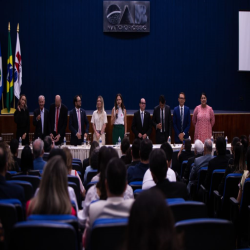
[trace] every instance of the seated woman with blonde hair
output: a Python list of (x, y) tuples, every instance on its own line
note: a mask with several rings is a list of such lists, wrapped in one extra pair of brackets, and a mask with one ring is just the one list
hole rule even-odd
[(83, 197), (85, 196), (85, 193), (86, 191), (82, 183), (82, 181), (76, 170), (73, 170), (72, 167), (72, 160), (73, 158), (71, 153), (69, 149), (67, 148), (65, 148), (61, 149), (65, 152), (66, 156), (66, 164), (68, 171), (68, 175), (70, 175), (78, 177), (80, 186), (80, 190)]
[(61, 156), (55, 156), (49, 160), (45, 166), (39, 189), (37, 193), (34, 198), (27, 202), (26, 207), (26, 212), (27, 216), (31, 214), (67, 214), (76, 215), (76, 211), (71, 204), (70, 197), (68, 189), (67, 169), (65, 164)]

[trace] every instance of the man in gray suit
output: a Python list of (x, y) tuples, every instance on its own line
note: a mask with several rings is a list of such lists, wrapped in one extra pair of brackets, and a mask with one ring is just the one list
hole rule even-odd
[(99, 218), (129, 218), (130, 209), (134, 201), (133, 199), (124, 200), (124, 193), (127, 187), (127, 171), (126, 167), (124, 163), (121, 159), (113, 158), (109, 163), (107, 167), (106, 174), (106, 181), (105, 181), (107, 196), (107, 200), (100, 200), (96, 202), (91, 204), (89, 210), (89, 218), (87, 218), (86, 227), (86, 246), (88, 246), (91, 231), (94, 221)]
[(214, 157), (211, 155), (212, 151), (212, 142), (210, 139), (206, 139), (204, 145), (204, 151), (203, 156), (199, 157), (194, 160), (194, 164), (190, 173), (188, 186), (187, 187), (189, 194), (190, 192), (191, 185), (196, 184), (197, 184), (198, 180), (198, 174), (201, 168), (203, 167), (207, 167), (208, 166), (208, 162)]

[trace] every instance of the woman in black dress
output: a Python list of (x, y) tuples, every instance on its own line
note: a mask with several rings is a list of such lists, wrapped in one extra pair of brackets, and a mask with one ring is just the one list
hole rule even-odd
[(29, 111), (27, 107), (27, 100), (25, 95), (21, 95), (17, 105), (17, 108), (14, 114), (14, 120), (17, 125), (16, 139), (17, 137), (18, 141), (21, 136), (22, 141), (22, 145), (30, 144), (29, 143), (29, 134), (30, 124)]

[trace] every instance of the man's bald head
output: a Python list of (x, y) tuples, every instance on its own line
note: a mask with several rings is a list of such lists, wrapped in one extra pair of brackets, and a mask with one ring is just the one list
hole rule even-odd
[(55, 106), (58, 107), (61, 105), (61, 99), (60, 95), (56, 95), (55, 98)]
[(146, 100), (143, 98), (141, 98), (139, 106), (140, 106), (141, 111), (144, 111), (146, 107)]

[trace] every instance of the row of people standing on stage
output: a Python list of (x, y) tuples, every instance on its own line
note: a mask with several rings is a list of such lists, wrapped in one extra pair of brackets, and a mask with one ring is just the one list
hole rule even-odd
[[(162, 94), (159, 98), (159, 105), (154, 108), (152, 120), (149, 113), (146, 109), (146, 100), (142, 97), (139, 104), (140, 109), (134, 113), (131, 129), (137, 138), (144, 139), (151, 135), (153, 126), (156, 130), (156, 143), (161, 144), (167, 141), (172, 132), (172, 123), (170, 106), (166, 105), (166, 100)], [(49, 111), (44, 108), (45, 102), (45, 97), (41, 95), (38, 99), (39, 108), (34, 111), (33, 124), (35, 127), (34, 139), (39, 138), (44, 139), (45, 135), (50, 135), (53, 140), (56, 144), (61, 144), (64, 138), (67, 125), (68, 108), (62, 102), (60, 95), (55, 95), (55, 103), (51, 105)], [(213, 109), (207, 105), (207, 97), (205, 93), (201, 93), (201, 105), (197, 106), (194, 111), (192, 120), (195, 127), (195, 131), (194, 140), (199, 139), (203, 142), (212, 136), (212, 130), (215, 120)], [(89, 130), (89, 124), (85, 110), (81, 108), (81, 96), (75, 95), (73, 102), (75, 107), (70, 111), (69, 126), (71, 133), (70, 145), (81, 145)], [(185, 94), (181, 92), (178, 98), (179, 105), (173, 109), (173, 126), (175, 133), (175, 143), (180, 143), (189, 137), (189, 131), (191, 123), (190, 111), (189, 107), (185, 106)], [(121, 141), (127, 132), (127, 114), (121, 93), (117, 94), (115, 100), (111, 115), (111, 125), (113, 125), (112, 138), (113, 145), (117, 143), (120, 136)], [(21, 137), (23, 146), (29, 143), (29, 134), (30, 124), (29, 111), (27, 105), (27, 100), (25, 95), (21, 95), (14, 116), (15, 123), (17, 124), (17, 140)], [(108, 122), (106, 113), (104, 107), (104, 101), (101, 95), (97, 97), (96, 109), (93, 113), (91, 120), (93, 131), (93, 140), (98, 141), (102, 138), (102, 144), (105, 145), (105, 129)]]

